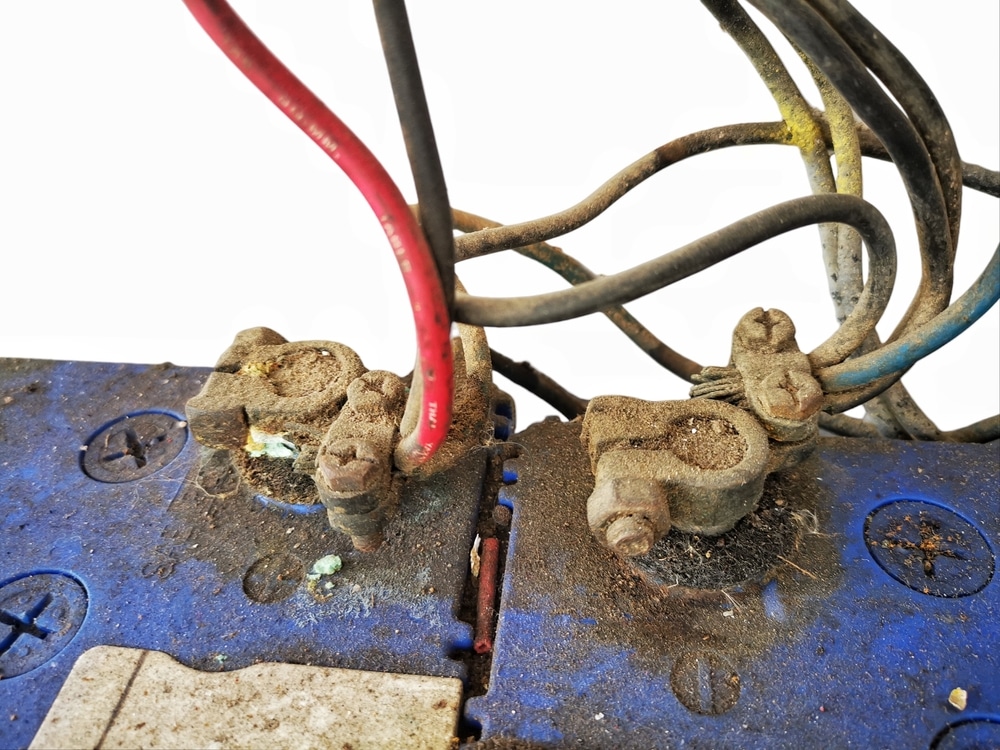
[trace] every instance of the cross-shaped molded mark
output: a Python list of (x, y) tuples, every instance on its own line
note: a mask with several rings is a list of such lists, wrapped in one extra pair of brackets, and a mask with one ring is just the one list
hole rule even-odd
[(52, 594), (44, 594), (37, 602), (24, 613), (19, 615), (0, 608), (0, 625), (10, 628), (10, 632), (0, 641), (0, 656), (10, 650), (22, 635), (30, 636), (39, 640), (43, 640), (54, 631), (52, 631), (38, 624), (38, 619), (53, 600)]
[(88, 596), (84, 585), (74, 577), (63, 573), (37, 571), (19, 576), (0, 585), (0, 681), (29, 672), (50, 660), (70, 643), (84, 622), (88, 606)]
[(155, 446), (170, 439), (165, 433), (155, 435), (144, 442), (129, 424), (123, 430), (108, 433), (104, 442), (104, 452), (100, 459), (103, 463), (114, 462), (129, 457), (133, 458), (137, 469), (144, 468), (148, 462), (147, 452)]
[(864, 533), (868, 549), (883, 570), (899, 582), (923, 594), (948, 598), (973, 595), (984, 588), (994, 576), (994, 557), (984, 536), (975, 525), (954, 511), (939, 504), (918, 500), (901, 499), (888, 502), (875, 509), (867, 518)]
[(922, 513), (917, 523), (910, 514), (903, 518), (903, 523), (916, 530), (919, 536), (919, 542), (911, 540), (904, 535), (906, 529), (902, 524), (886, 533), (886, 539), (881, 543), (884, 548), (905, 550), (913, 553), (912, 559), (919, 557), (924, 574), (929, 577), (933, 577), (935, 573), (935, 561), (941, 557), (959, 560), (964, 559), (959, 553), (947, 546), (957, 541), (954, 534), (942, 535), (941, 524), (934, 520), (925, 518)]
[(93, 479), (106, 482), (124, 482), (140, 479), (153, 473), (164, 467), (178, 455), (185, 444), (187, 432), (186, 422), (173, 414), (149, 411), (128, 414), (106, 425), (89, 440), (82, 453), (82, 469)]

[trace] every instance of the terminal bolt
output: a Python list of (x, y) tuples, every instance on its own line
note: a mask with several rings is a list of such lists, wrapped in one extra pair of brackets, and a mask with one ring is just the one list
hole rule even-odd
[(645, 554), (671, 527), (669, 504), (658, 483), (641, 477), (618, 476), (614, 460), (605, 464), (587, 506), (588, 523), (596, 537), (622, 557), (632, 557)]
[(361, 440), (344, 440), (325, 445), (316, 458), (316, 465), (325, 483), (326, 488), (331, 492), (347, 494), (356, 494), (370, 491), (378, 483), (379, 461), (371, 444)]
[(691, 390), (692, 398), (721, 400), (743, 408), (755, 416), (766, 429), (774, 455), (768, 471), (780, 471), (793, 465), (811, 452), (818, 434), (818, 414), (823, 402), (822, 388), (813, 375), (807, 355), (800, 351), (796, 341), (794, 324), (786, 313), (776, 309), (765, 310), (758, 307), (743, 316), (734, 330), (730, 364), (726, 367), (707, 367), (693, 377), (695, 385)]
[(609, 547), (623, 557), (639, 556), (648, 553), (657, 540), (656, 530), (651, 522), (647, 518), (630, 514), (619, 517), (609, 524), (605, 532), (606, 542)]
[(316, 468), (313, 479), (321, 501), (326, 508), (331, 526), (349, 535), (355, 548), (361, 551), (372, 551), (381, 545), (383, 524), (398, 506), (400, 482), (393, 472), (393, 451), (398, 440), (399, 426), (406, 398), (405, 386), (396, 375), (382, 371), (369, 371), (352, 382), (347, 389), (347, 401), (321, 442), (315, 461)]

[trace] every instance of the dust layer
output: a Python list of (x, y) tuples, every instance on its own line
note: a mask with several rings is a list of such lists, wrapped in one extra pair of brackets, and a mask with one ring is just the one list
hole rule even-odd
[[(644, 668), (662, 672), (667, 654), (710, 648), (738, 663), (792, 637), (819, 614), (823, 600), (839, 586), (843, 575), (834, 541), (822, 532), (831, 498), (815, 477), (819, 474), (811, 458), (772, 483), (757, 510), (726, 535), (713, 538), (672, 532), (639, 564), (623, 560), (595, 540), (586, 521), (586, 503), (595, 483), (576, 423), (545, 421), (516, 436), (525, 453), (515, 462), (519, 474), (515, 503), (517, 541), (508, 562), (508, 580), (513, 581), (503, 606), (570, 618), (576, 630), (565, 633), (566, 650), (576, 638), (630, 651)], [(790, 616), (784, 623), (767, 616), (761, 590), (774, 579)]]

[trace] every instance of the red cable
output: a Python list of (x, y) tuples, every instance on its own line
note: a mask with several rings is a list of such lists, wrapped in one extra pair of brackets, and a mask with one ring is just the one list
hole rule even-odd
[(450, 319), (436, 265), (425, 238), (395, 183), (375, 157), (353, 132), (271, 53), (224, 0), (183, 0), (197, 21), (217, 45), (247, 78), (336, 162), (359, 189), (378, 218), (390, 242), (403, 276), (413, 312), (417, 336), (418, 362), (423, 380), (419, 421), (415, 430), (403, 439), (397, 457), (403, 453), (409, 466), (400, 466), (407, 472), (426, 462), (444, 441), (450, 427), (453, 396), (453, 368), (450, 338)]

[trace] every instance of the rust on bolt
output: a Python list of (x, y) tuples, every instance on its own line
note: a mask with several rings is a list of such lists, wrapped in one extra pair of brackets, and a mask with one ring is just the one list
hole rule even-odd
[(373, 449), (361, 441), (344, 441), (338, 444), (328, 445), (318, 455), (316, 459), (317, 468), (330, 491), (340, 493), (359, 493), (368, 491), (378, 479), (378, 462)]

